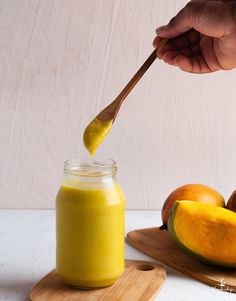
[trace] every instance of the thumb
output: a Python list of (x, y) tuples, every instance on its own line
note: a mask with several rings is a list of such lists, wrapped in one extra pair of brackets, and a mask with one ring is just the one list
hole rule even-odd
[(207, 1), (192, 0), (167, 24), (156, 29), (157, 35), (161, 37), (170, 39), (180, 35), (193, 28), (199, 32), (206, 35), (213, 37), (222, 37), (226, 32), (226, 24), (225, 20), (231, 20), (230, 14), (231, 7), (226, 3), (214, 1), (205, 2)]

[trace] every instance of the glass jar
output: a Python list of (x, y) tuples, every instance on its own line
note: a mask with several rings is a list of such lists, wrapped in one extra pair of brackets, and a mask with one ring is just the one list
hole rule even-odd
[(112, 160), (106, 163), (102, 162), (82, 163), (76, 160), (67, 160), (64, 165), (64, 179), (56, 197), (56, 271), (64, 282), (70, 285), (81, 288), (94, 288), (112, 285), (120, 276), (124, 270), (124, 214), (125, 202), (123, 194), (116, 177), (117, 171), (116, 163)]

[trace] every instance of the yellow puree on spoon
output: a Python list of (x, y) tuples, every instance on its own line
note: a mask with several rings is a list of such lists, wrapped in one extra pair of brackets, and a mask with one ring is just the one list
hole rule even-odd
[(84, 144), (87, 149), (92, 157), (93, 157), (96, 150), (105, 138), (111, 129), (112, 125), (112, 120), (102, 121), (100, 120), (96, 117), (87, 127), (85, 130), (83, 137)]

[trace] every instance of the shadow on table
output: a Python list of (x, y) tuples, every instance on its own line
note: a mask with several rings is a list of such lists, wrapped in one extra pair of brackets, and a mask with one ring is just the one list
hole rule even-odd
[[(34, 287), (36, 283), (35, 280), (27, 279), (21, 279), (23, 280), (15, 279), (11, 279), (1, 280), (0, 285), (0, 300), (2, 300), (1, 297), (2, 295), (7, 300), (12, 300), (9, 298), (25, 301), (29, 301), (28, 295), (33, 287)], [(12, 297), (14, 296), (15, 298)]]

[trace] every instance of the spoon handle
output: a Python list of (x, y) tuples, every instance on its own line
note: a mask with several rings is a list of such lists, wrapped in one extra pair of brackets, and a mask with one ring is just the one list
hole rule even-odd
[[(116, 100), (123, 102), (124, 100), (137, 83), (148, 69), (155, 60), (156, 58), (156, 54), (157, 50), (155, 49), (151, 54), (140, 68), (128, 83), (120, 93), (117, 97)], [(166, 44), (167, 40), (168, 39), (163, 39), (160, 46), (158, 50), (164, 46)]]

